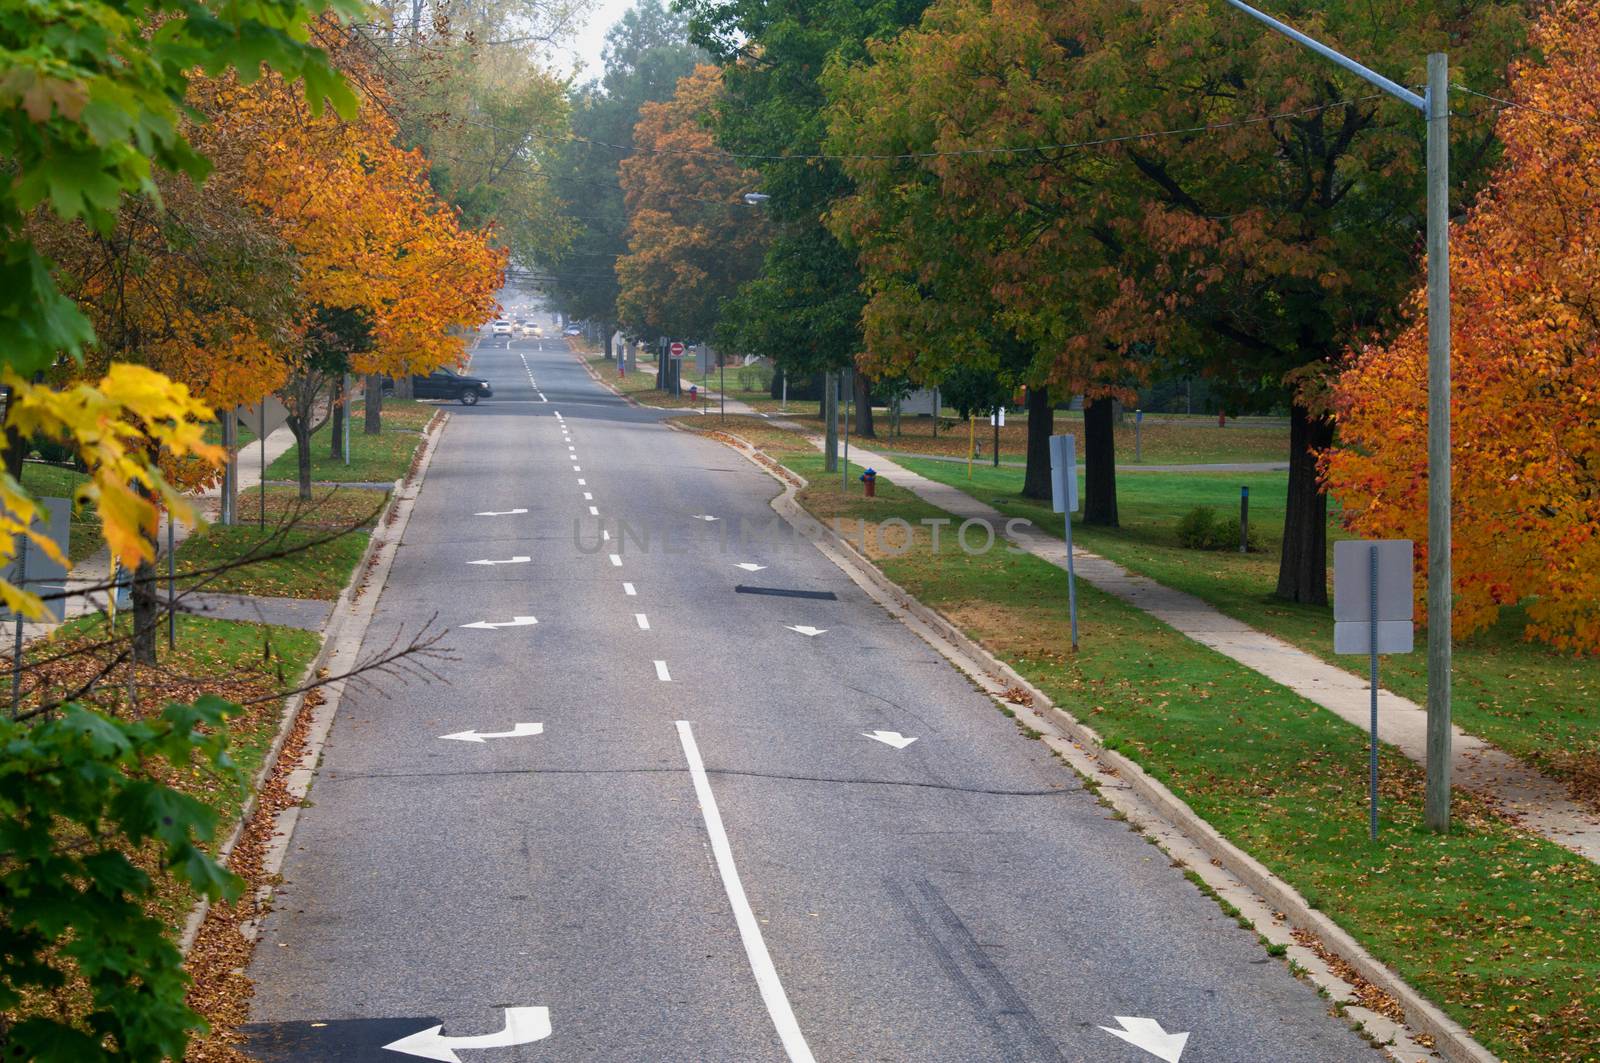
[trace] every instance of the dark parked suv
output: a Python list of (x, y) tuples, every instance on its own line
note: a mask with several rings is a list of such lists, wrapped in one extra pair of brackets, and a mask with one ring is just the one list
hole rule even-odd
[[(413, 376), (413, 396), (418, 399), (436, 399), (455, 400), (469, 406), (476, 404), (480, 398), (492, 397), (492, 388), (488, 382), (480, 378), (462, 375), (448, 369), (441, 368), (426, 376), (420, 375)], [(385, 391), (392, 391), (393, 383), (387, 380), (382, 384)]]

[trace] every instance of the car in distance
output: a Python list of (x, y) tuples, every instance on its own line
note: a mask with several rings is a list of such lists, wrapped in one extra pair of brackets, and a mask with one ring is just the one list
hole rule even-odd
[(497, 319), (492, 326), (492, 334), (496, 336), (504, 335), (509, 337), (513, 332), (513, 327), (510, 321), (505, 319)]
[(567, 336), (576, 336), (581, 335), (582, 331), (581, 327), (575, 324), (567, 326), (563, 331), (563, 334)]
[(523, 323), (520, 328), (521, 335), (525, 337), (530, 337), (538, 335), (539, 330), (531, 323)]
[[(412, 377), (414, 398), (453, 400), (469, 406), (476, 405), (480, 398), (492, 397), (493, 393), (489, 382), (481, 378), (463, 375), (442, 367), (427, 375), (416, 375)], [(382, 386), (385, 393), (393, 391), (393, 381), (385, 380)]]

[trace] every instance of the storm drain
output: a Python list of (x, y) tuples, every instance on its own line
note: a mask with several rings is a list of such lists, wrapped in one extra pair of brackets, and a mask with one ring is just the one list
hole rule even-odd
[(838, 600), (834, 592), (752, 586), (746, 585), (736, 585), (735, 593), (826, 600)]

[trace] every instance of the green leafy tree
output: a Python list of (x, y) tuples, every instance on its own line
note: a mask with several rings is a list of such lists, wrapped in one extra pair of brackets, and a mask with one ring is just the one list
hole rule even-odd
[[(826, 98), (820, 79), (829, 62), (865, 59), (867, 44), (915, 23), (926, 0), (685, 0), (693, 37), (724, 69), (726, 95), (717, 120), (718, 141), (729, 151), (767, 158), (750, 161), (760, 172), (775, 230), (760, 277), (746, 285), (725, 309), (721, 337), (725, 347), (771, 357), (792, 378), (851, 365), (863, 348), (861, 313), (864, 303), (855, 256), (822, 224), (825, 213), (852, 188), (850, 180), (837, 163), (802, 157), (820, 152), (827, 133)], [(873, 435), (866, 376), (856, 373), (857, 435)]]
[(151, 913), (157, 869), (195, 892), (215, 899), (236, 897), (242, 884), (205, 851), (217, 828), (216, 812), (200, 801), (169, 786), (167, 779), (198, 769), (235, 782), (237, 771), (227, 756), (224, 723), (233, 707), (210, 695), (189, 706), (173, 704), (149, 721), (120, 721), (71, 705), (53, 719), (0, 723), (0, 1056), (53, 1063), (145, 1063), (182, 1058), (189, 1035), (204, 1024), (185, 1003), (188, 980), (164, 921)]

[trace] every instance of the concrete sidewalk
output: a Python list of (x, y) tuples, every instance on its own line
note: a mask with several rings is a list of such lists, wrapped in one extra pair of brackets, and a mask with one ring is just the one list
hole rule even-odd
[[(1197, 597), (1164, 586), (1078, 547), (1073, 555), (1075, 573), (1090, 584), (1133, 605), (1190, 638), (1255, 671), (1365, 730), (1369, 723), (1370, 691), (1365, 680), (1275, 637), (1225, 615)], [(1453, 731), (1453, 782), (1495, 803), (1530, 829), (1592, 861), (1600, 863), (1600, 818), (1569, 799), (1565, 786), (1496, 747), (1455, 727)], [(1006, 527), (1006, 516), (958, 489), (918, 475), (878, 452), (852, 447), (851, 460), (874, 467), (884, 477), (958, 518), (988, 521), (998, 530)], [(1426, 711), (1416, 703), (1379, 688), (1379, 731), (1382, 739), (1419, 764), (1426, 761)], [(1023, 550), (1064, 569), (1066, 564), (1065, 542), (1030, 526), (1011, 538)]]

